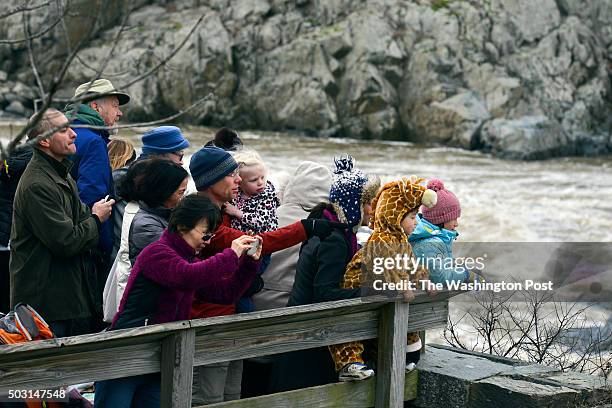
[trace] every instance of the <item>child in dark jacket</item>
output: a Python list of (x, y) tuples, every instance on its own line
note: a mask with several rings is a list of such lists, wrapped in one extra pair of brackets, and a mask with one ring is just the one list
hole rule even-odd
[[(340, 283), (347, 265), (358, 249), (356, 234), (357, 229), (369, 220), (371, 206), (371, 202), (380, 187), (380, 180), (377, 176), (366, 174), (355, 167), (351, 155), (335, 160), (335, 169), (328, 203), (321, 203), (312, 209), (309, 220), (322, 218), (334, 222), (346, 223), (350, 229), (343, 231), (338, 229), (322, 240), (316, 237), (311, 238), (302, 245), (296, 267), (295, 281), (289, 298), (287, 306), (296, 306), (336, 300), (356, 298), (361, 295), (359, 288), (341, 288)], [(326, 346), (284, 354), (278, 358), (273, 367), (270, 389), (273, 393), (326, 384), (337, 380), (331, 357)], [(299, 374), (295, 375), (295, 367), (300, 367)]]
[[(209, 243), (217, 226), (221, 221), (218, 207), (205, 197), (194, 195), (185, 198), (173, 211), (168, 227), (159, 240), (146, 247), (139, 255), (133, 268), (117, 314), (110, 329), (119, 329), (184, 320), (188, 319), (191, 306), (196, 290), (200, 297), (216, 303), (230, 304), (236, 301), (249, 286), (258, 269), (261, 248), (253, 255), (244, 254), (254, 242), (261, 238), (245, 235), (233, 240), (231, 247), (202, 261), (196, 255)], [(129, 406), (129, 401), (136, 401), (144, 406), (159, 406), (159, 375), (147, 375), (96, 382), (95, 407)]]

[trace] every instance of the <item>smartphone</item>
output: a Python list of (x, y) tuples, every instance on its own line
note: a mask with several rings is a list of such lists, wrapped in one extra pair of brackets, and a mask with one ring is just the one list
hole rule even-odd
[(258, 239), (252, 243), (250, 248), (247, 252), (247, 255), (254, 255), (257, 251), (260, 245), (261, 244), (259, 239)]

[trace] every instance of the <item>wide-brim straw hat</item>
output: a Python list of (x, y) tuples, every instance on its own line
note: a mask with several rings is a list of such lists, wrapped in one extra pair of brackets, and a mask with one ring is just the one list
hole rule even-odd
[(75, 98), (83, 98), (79, 101), (83, 103), (106, 96), (110, 96), (112, 95), (117, 96), (120, 105), (125, 105), (131, 100), (130, 96), (126, 93), (116, 90), (111, 81), (104, 79), (99, 79), (92, 82), (87, 82), (78, 86), (74, 95)]

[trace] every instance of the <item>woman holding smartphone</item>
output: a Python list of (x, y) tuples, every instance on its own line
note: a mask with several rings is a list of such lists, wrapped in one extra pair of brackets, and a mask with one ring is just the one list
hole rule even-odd
[[(259, 267), (259, 259), (261, 255), (261, 245), (252, 256), (245, 253), (261, 237), (244, 235), (235, 239), (230, 247), (215, 255), (203, 260), (196, 256), (208, 245), (221, 221), (220, 209), (206, 197), (191, 195), (182, 200), (173, 211), (167, 228), (159, 240), (146, 247), (138, 256), (133, 268), (117, 314), (110, 330), (136, 327), (188, 319), (190, 309), (196, 290), (200, 297), (219, 304), (233, 304), (249, 286)], [(129, 407), (133, 406), (160, 407), (160, 374), (147, 375), (96, 382), (95, 407)]]

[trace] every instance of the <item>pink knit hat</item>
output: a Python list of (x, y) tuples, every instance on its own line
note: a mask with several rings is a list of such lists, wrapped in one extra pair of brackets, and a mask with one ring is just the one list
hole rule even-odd
[(433, 224), (441, 224), (459, 218), (461, 214), (461, 209), (459, 201), (453, 192), (444, 188), (444, 183), (439, 179), (432, 179), (427, 183), (427, 188), (435, 191), (437, 195), (437, 202), (435, 206), (431, 208), (425, 206), (421, 206), (421, 211), (425, 219)]

